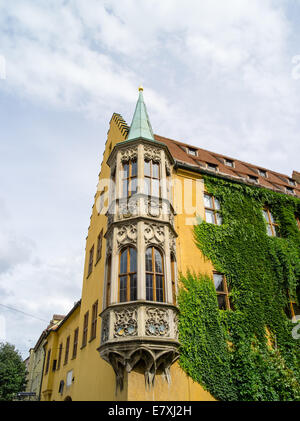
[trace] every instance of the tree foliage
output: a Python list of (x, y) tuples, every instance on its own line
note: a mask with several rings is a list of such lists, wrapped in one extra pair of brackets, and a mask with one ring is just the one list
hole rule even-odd
[(13, 399), (17, 393), (25, 390), (26, 382), (26, 368), (21, 356), (17, 350), (16, 350), (14, 345), (7, 343), (0, 343), (0, 401), (8, 401)]
[[(192, 378), (206, 387), (219, 400), (300, 400), (300, 362), (299, 341), (293, 338), (291, 332), (294, 326), (285, 313), (289, 299), (287, 291), (294, 300), (299, 302), (300, 256), (300, 233), (296, 223), (295, 216), (300, 214), (300, 199), (277, 193), (262, 188), (252, 187), (208, 176), (205, 178), (206, 190), (220, 200), (223, 224), (218, 226), (203, 222), (196, 226), (194, 232), (196, 244), (205, 256), (211, 260), (216, 270), (225, 275), (230, 288), (231, 301), (234, 305), (234, 311), (222, 311), (218, 309), (215, 290), (212, 281), (201, 275), (189, 274), (182, 278), (183, 287), (179, 300), (181, 312), (180, 321), (180, 335), (182, 346), (180, 363)], [(278, 224), (279, 237), (268, 237), (266, 229), (266, 224), (261, 211), (264, 206), (268, 206)]]

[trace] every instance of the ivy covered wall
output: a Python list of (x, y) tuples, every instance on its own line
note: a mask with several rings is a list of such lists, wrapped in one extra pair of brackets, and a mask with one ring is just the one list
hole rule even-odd
[[(206, 275), (191, 272), (181, 278), (182, 288), (179, 295), (180, 317), (181, 367), (196, 381), (200, 383), (216, 398), (222, 400), (300, 400), (300, 341), (293, 338), (292, 330), (295, 326), (287, 316), (285, 311), (289, 303), (287, 292), (297, 301), (297, 285), (300, 279), (300, 235), (295, 216), (300, 214), (300, 199), (257, 187), (241, 184), (210, 176), (204, 176), (206, 190), (220, 201), (223, 223), (219, 226), (202, 222), (195, 227), (194, 235), (197, 246), (206, 257), (211, 260), (216, 270), (225, 275), (230, 289), (230, 298), (233, 304), (234, 310), (219, 310), (213, 280)], [(272, 237), (267, 236), (266, 223), (261, 212), (264, 206), (268, 206), (278, 225), (279, 237)]]

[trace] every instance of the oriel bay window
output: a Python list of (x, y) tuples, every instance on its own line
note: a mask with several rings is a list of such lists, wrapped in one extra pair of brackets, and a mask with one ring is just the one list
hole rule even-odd
[(145, 160), (144, 163), (144, 186), (145, 194), (150, 196), (159, 197), (160, 197), (160, 164), (151, 160)]
[(121, 251), (119, 265), (119, 302), (135, 301), (137, 298), (137, 253), (135, 248), (131, 247), (128, 247)]
[(163, 258), (162, 254), (158, 248), (154, 247), (149, 247), (146, 251), (146, 300), (151, 301), (164, 302), (165, 291), (164, 290), (164, 271)]
[(135, 160), (130, 160), (128, 161), (123, 163), (122, 185), (122, 197), (127, 198), (125, 197), (130, 197), (135, 194), (137, 193), (137, 161)]

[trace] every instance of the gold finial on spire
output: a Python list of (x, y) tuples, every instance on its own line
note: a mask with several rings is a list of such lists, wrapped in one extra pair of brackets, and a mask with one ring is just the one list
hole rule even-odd
[(143, 91), (143, 86), (141, 84), (139, 87), (139, 91)]

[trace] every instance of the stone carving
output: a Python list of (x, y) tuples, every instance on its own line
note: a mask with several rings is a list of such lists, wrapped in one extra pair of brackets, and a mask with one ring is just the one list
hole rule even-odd
[(144, 198), (144, 202), (146, 213), (148, 216), (155, 217), (160, 217), (162, 208), (162, 206), (159, 200), (154, 198)]
[(106, 342), (109, 338), (109, 313), (105, 315), (102, 321), (102, 326), (101, 343), (102, 343)]
[(106, 255), (109, 256), (112, 252), (112, 238), (111, 236), (107, 238), (106, 241)]
[(178, 314), (176, 313), (173, 314), (174, 331), (174, 336), (177, 341), (179, 336), (178, 324), (179, 320), (178, 318)]
[(144, 146), (144, 159), (147, 160), (152, 160), (155, 162), (160, 162), (161, 160), (161, 150), (158, 148), (151, 146)]
[(145, 332), (147, 336), (169, 336), (168, 311), (164, 309), (158, 308), (150, 307), (146, 309), (146, 315)]
[(137, 229), (136, 225), (132, 224), (127, 224), (129, 225), (123, 225), (117, 229), (117, 240), (118, 246), (123, 245), (128, 243), (133, 244), (135, 244), (137, 239)]
[(166, 174), (167, 176), (171, 175), (171, 167), (169, 161), (170, 160), (165, 160)]
[(118, 215), (118, 219), (128, 218), (133, 217), (138, 215), (138, 209), (139, 211), (138, 202), (138, 198), (131, 198), (128, 200), (119, 202)]
[(159, 244), (163, 243), (165, 239), (164, 226), (157, 224), (155, 224), (145, 223), (144, 230), (144, 236), (146, 245), (150, 243)]
[(130, 307), (123, 310), (114, 312), (115, 317), (114, 332), (114, 337), (117, 338), (129, 336), (133, 336), (137, 335), (137, 307)]
[(137, 159), (138, 153), (138, 148), (136, 147), (131, 147), (133, 148), (128, 148), (121, 150), (121, 161), (123, 162), (127, 162), (130, 160), (132, 160)]
[(170, 251), (176, 255), (176, 238), (170, 231), (169, 243)]
[(167, 382), (170, 383), (170, 367), (179, 357), (178, 347), (173, 345), (158, 347), (156, 350), (151, 348), (146, 345), (142, 347), (134, 343), (127, 346), (126, 349), (115, 347), (109, 347), (104, 351), (99, 350), (101, 356), (112, 365), (116, 375), (116, 384), (118, 389), (122, 390), (124, 385), (124, 376), (125, 372), (130, 373), (138, 363), (143, 362), (145, 381), (146, 387), (149, 388), (154, 386), (155, 376), (158, 369), (162, 371)]

